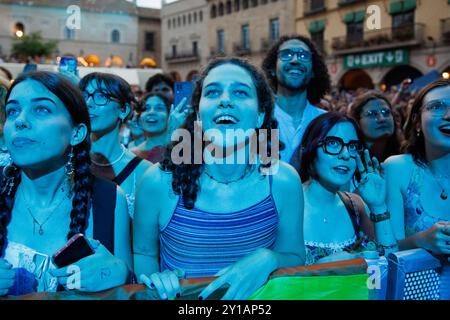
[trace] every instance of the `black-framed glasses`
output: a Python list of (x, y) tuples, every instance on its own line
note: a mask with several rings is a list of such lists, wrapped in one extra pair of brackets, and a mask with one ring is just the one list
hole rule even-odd
[(308, 51), (300, 49), (297, 50), (293, 49), (283, 49), (278, 52), (278, 58), (283, 61), (291, 61), (295, 54), (299, 60), (307, 62), (310, 61), (312, 57), (312, 53)]
[(434, 116), (441, 117), (447, 113), (450, 108), (450, 99), (443, 99), (439, 100), (435, 100), (430, 102), (425, 105), (424, 104), (424, 109), (430, 113)]
[(86, 91), (83, 91), (83, 96), (86, 102), (88, 101), (89, 97), (92, 97), (94, 103), (98, 106), (104, 106), (110, 102), (112, 100), (119, 101), (119, 100), (107, 94), (106, 92), (98, 90), (93, 91), (95, 92), (90, 93)]
[(390, 118), (388, 117), (392, 116), (392, 111), (388, 108), (382, 108), (384, 109), (374, 110), (369, 110), (363, 113), (362, 115), (368, 118), (373, 119), (377, 119), (380, 114), (385, 118)]
[(363, 151), (363, 146), (361, 142), (357, 140), (352, 140), (347, 143), (344, 142), (341, 138), (333, 136), (327, 136), (319, 142), (318, 146), (322, 147), (325, 153), (332, 155), (339, 155), (342, 151), (344, 147), (347, 147), (348, 152), (351, 157), (356, 157), (359, 153)]

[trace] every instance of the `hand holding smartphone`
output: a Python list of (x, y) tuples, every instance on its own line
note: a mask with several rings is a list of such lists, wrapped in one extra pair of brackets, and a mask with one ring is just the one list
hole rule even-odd
[(174, 107), (177, 107), (183, 99), (184, 98), (188, 99), (187, 100), (184, 106), (184, 107), (188, 104), (190, 103), (191, 98), (193, 90), (194, 87), (193, 82), (175, 82), (174, 87)]
[(95, 253), (88, 240), (83, 234), (76, 234), (59, 250), (52, 256), (52, 261), (58, 268), (62, 268), (74, 263), (85, 257), (86, 257)]

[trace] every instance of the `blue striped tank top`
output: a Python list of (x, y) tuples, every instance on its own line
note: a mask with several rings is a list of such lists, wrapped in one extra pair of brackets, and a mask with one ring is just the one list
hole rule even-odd
[[(214, 213), (196, 209), (186, 209), (181, 195), (169, 223), (160, 231), (160, 271), (181, 269), (186, 272), (186, 278), (193, 278), (214, 276), (220, 270), (236, 262), (246, 255), (260, 248), (272, 249), (275, 243), (278, 224), (278, 215), (271, 190), (269, 195), (263, 200), (248, 208), (234, 212), (226, 213)], [(270, 186), (273, 177), (269, 176)]]

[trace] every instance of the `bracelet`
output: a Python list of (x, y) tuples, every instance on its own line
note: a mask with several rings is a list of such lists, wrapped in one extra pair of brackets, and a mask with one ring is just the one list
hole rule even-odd
[(375, 222), (375, 223), (390, 219), (390, 212), (388, 211), (385, 212), (380, 214), (376, 214), (370, 213), (370, 217), (371, 221)]

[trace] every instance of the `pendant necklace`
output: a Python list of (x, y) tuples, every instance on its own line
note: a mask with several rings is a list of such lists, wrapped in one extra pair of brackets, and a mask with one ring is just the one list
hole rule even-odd
[(430, 168), (429, 169), (429, 170), (431, 174), (435, 180), (436, 182), (442, 190), (440, 196), (441, 199), (443, 200), (447, 200), (448, 196), (448, 194), (446, 190), (443, 185), (442, 186), (439, 180), (441, 179), (446, 180), (448, 180), (449, 177), (445, 175), (440, 174), (437, 176), (435, 176), (432, 172)]
[(24, 192), (23, 192), (22, 188), (20, 189), (23, 200), (29, 214), (33, 220), (33, 234), (35, 234), (35, 228), (37, 224), (39, 226), (38, 233), (40, 236), (44, 236), (44, 231), (43, 227), (48, 220), (49, 220), (66, 198), (65, 194), (62, 197), (55, 207), (45, 219), (43, 222), (39, 222), (35, 217), (32, 212), (30, 206), (25, 198)]

